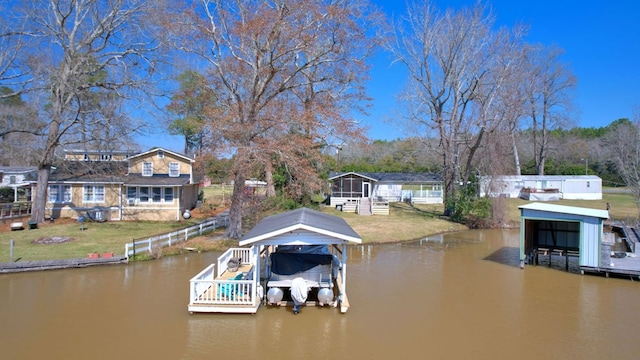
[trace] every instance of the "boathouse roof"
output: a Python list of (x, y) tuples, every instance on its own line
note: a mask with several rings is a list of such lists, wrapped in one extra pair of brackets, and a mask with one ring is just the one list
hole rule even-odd
[(535, 202), (525, 205), (519, 206), (519, 209), (526, 210), (540, 211), (544, 212), (557, 213), (572, 215), (577, 215), (586, 216), (604, 219), (609, 219), (609, 211), (589, 208), (576, 207), (552, 204)]
[(318, 211), (307, 208), (301, 208), (295, 210), (267, 217), (262, 220), (241, 239), (239, 243), (240, 246), (253, 244), (257, 242), (269, 240), (276, 241), (281, 244), (299, 244), (304, 245), (315, 244), (350, 243), (361, 243), (361, 238), (347, 223), (344, 219)]

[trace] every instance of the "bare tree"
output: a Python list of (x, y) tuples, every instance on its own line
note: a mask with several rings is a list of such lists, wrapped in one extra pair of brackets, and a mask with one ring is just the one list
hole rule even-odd
[(41, 42), (31, 44), (31, 50), (20, 55), (30, 58), (31, 74), (36, 80), (31, 86), (30, 93), (33, 98), (40, 97), (39, 103), (43, 104), (41, 112), (47, 119), (47, 125), (41, 134), (44, 138), (41, 156), (37, 161), (38, 169), (37, 191), (31, 220), (40, 222), (44, 220), (48, 179), (55, 159), (55, 151), (66, 138), (76, 142), (83, 129), (81, 124), (88, 125), (87, 113), (95, 110), (90, 103), (96, 99), (91, 93), (104, 92), (125, 96), (142, 84), (148, 75), (147, 70), (153, 70), (152, 62), (146, 57), (155, 46), (144, 27), (146, 0), (115, 0), (106, 2), (87, 0), (39, 0), (24, 3), (20, 13), (15, 13), (15, 20), (26, 16), (29, 32)]
[(529, 47), (525, 54), (525, 63), (523, 68), (527, 75), (525, 79), (525, 95), (528, 102), (527, 118), (532, 122), (532, 140), (537, 175), (544, 175), (544, 169), (549, 150), (549, 131), (565, 122), (567, 114), (571, 107), (571, 92), (576, 86), (576, 79), (566, 64), (561, 62), (560, 57), (563, 51), (556, 47), (545, 47), (537, 45)]
[(357, 123), (345, 109), (364, 98), (363, 84), (368, 68), (364, 60), (369, 53), (372, 44), (367, 35), (367, 22), (368, 3), (359, 0), (245, 1), (202, 0), (199, 9), (178, 9), (165, 24), (171, 33), (179, 34), (179, 47), (197, 55), (209, 65), (208, 78), (212, 89), (219, 99), (218, 107), (209, 111), (209, 125), (214, 138), (234, 156), (234, 189), (226, 237), (237, 238), (241, 237), (245, 182), (249, 170), (262, 163), (268, 179), (275, 166), (285, 168), (291, 179), (299, 179), (296, 191), (304, 191), (303, 180), (310, 181), (315, 155), (327, 137), (356, 136), (358, 128)]
[(614, 124), (612, 129), (608, 132), (602, 140), (603, 145), (609, 153), (615, 164), (620, 176), (633, 195), (639, 210), (640, 210), (640, 108), (635, 108), (634, 122), (626, 121), (618, 121)]
[(3, 21), (0, 22), (0, 83), (5, 86), (4, 90), (12, 90), (0, 92), (0, 99), (20, 95), (25, 86), (31, 79), (25, 68), (27, 60), (20, 56), (23, 49), (28, 45), (27, 41), (31, 34), (25, 29), (25, 23), (24, 19), (13, 19), (9, 22), (13, 15), (13, 10), (10, 4), (4, 2), (0, 4), (0, 11), (3, 15)]
[(486, 134), (501, 128), (505, 118), (505, 108), (499, 105), (516, 62), (521, 31), (493, 30), (494, 21), (487, 9), (479, 4), (469, 9), (439, 12), (429, 1), (410, 4), (406, 18), (395, 26), (395, 35), (386, 47), (393, 52), (397, 62), (404, 64), (409, 73), (409, 87), (404, 99), (409, 103), (411, 120), (420, 125), (425, 132), (425, 138), (439, 138), (439, 143), (436, 149), (442, 158), (445, 196), (445, 201), (453, 197), (460, 183), (466, 183), (472, 173), (475, 158), (484, 141)]
[[(16, 91), (7, 87), (0, 87), (0, 152), (2, 160), (2, 164), (8, 166), (17, 166), (34, 165), (36, 161), (39, 138), (33, 134), (38, 133), (45, 125), (38, 117), (32, 106), (25, 102), (20, 94), (16, 94)], [(32, 151), (24, 151), (29, 148)], [(6, 94), (14, 94), (9, 96)]]

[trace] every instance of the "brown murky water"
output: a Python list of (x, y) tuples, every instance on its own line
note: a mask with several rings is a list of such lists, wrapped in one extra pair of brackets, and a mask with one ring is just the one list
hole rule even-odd
[(462, 232), (410, 243), (352, 247), (349, 251), (347, 286), (351, 308), (346, 315), (333, 308), (305, 308), (295, 317), (289, 308), (262, 308), (254, 315), (187, 314), (188, 280), (216, 258), (218, 254), (197, 254), (132, 265), (4, 275), (0, 275), (0, 359), (258, 359), (443, 359), (637, 359), (640, 355), (640, 284), (627, 280), (570, 274), (542, 266), (518, 269), (518, 230)]

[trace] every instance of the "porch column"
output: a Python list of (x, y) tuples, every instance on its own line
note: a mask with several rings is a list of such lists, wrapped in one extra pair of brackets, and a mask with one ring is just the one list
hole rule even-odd
[(346, 244), (343, 244), (342, 247), (342, 274), (343, 290), (346, 294), (346, 276), (347, 256), (347, 248)]

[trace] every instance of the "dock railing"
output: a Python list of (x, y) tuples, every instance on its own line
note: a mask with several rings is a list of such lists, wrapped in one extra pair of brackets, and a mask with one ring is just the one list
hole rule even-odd
[(171, 232), (138, 239), (134, 239), (132, 243), (125, 244), (125, 257), (128, 258), (135, 255), (145, 253), (153, 253), (154, 249), (175, 245), (175, 244), (186, 241), (190, 238), (201, 235), (206, 232), (214, 230), (221, 227), (226, 227), (228, 223), (228, 216), (219, 216), (219, 217), (208, 219), (198, 224), (182, 229)]
[(230, 248), (218, 258), (217, 264), (218, 268), (218, 272), (217, 276), (219, 276), (227, 270), (229, 260), (233, 258), (239, 258), (242, 265), (247, 264), (252, 264), (252, 253), (251, 248)]
[[(251, 264), (255, 266), (257, 260), (252, 248), (231, 248), (220, 256), (216, 264), (212, 264), (199, 273), (190, 280), (190, 305), (255, 305), (257, 296), (256, 289), (257, 291), (256, 271), (253, 269), (241, 279), (215, 279), (227, 270), (227, 264), (229, 259), (234, 258), (240, 258), (242, 264)], [(217, 264), (217, 275), (215, 269)]]

